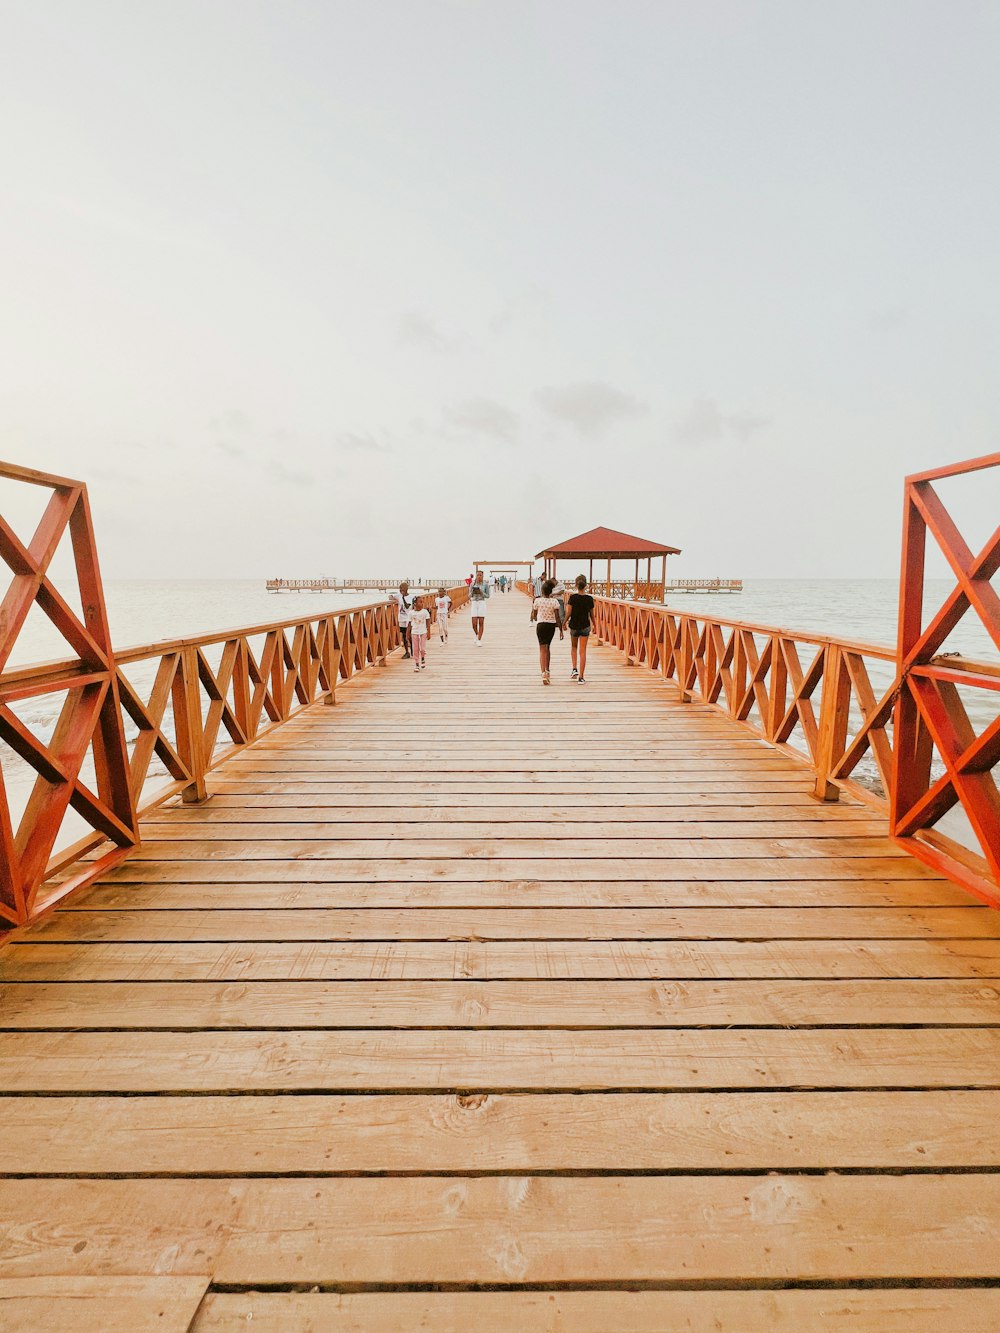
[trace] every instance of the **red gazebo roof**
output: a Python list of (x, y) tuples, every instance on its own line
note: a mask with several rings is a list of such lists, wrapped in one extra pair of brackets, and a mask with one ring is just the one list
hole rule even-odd
[(548, 556), (603, 557), (619, 558), (642, 556), (680, 554), (680, 549), (637, 537), (600, 526), (539, 552), (536, 559)]

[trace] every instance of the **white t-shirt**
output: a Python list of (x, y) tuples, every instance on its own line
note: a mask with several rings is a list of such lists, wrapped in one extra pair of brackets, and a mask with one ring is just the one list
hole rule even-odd
[(411, 594), (404, 595), (398, 591), (391, 594), (392, 599), (397, 603), (398, 625), (402, 627), (410, 624), (411, 614), (411, 608), (413, 604), (413, 598)]
[(447, 618), (452, 602), (451, 596), (440, 596), (435, 599), (435, 605), (438, 617), (443, 618)]
[(411, 635), (415, 636), (426, 635), (430, 613), (426, 610), (414, 610), (410, 612), (410, 623)]

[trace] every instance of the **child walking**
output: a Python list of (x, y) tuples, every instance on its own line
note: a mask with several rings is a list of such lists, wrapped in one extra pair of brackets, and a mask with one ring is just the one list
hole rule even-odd
[(547, 580), (541, 584), (541, 596), (534, 599), (530, 617), (531, 621), (536, 623), (536, 633), (539, 644), (539, 654), (543, 685), (550, 685), (550, 663), (551, 643), (557, 628), (561, 640), (564, 636), (560, 614), (561, 602), (552, 595), (554, 584), (552, 580)]
[(435, 601), (436, 621), (441, 643), (448, 643), (448, 620), (452, 599), (448, 596), (444, 587), (440, 587)]
[(428, 624), (430, 617), (430, 612), (423, 608), (419, 609), (414, 608), (410, 613), (410, 631), (412, 656), (415, 664), (414, 671), (425, 669), (426, 663), (426, 648)]

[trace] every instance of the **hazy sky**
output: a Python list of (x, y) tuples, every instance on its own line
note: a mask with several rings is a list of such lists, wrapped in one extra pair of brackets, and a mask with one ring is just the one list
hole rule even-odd
[[(1000, 448), (999, 0), (656, 0), (400, 0), (0, 0), (0, 455), (89, 482), (107, 577), (463, 571), (473, 556), (521, 556), (602, 522), (685, 548), (677, 575), (895, 575), (903, 474)], [(988, 518), (981, 479), (969, 493)]]

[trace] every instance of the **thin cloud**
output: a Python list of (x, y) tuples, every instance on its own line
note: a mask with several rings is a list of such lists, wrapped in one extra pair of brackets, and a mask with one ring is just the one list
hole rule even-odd
[(724, 419), (724, 423), (727, 429), (744, 443), (753, 435), (767, 428), (771, 423), (772, 418), (745, 414), (729, 414)]
[(687, 412), (673, 425), (672, 434), (675, 441), (690, 448), (720, 443), (733, 437), (745, 444), (753, 435), (769, 426), (771, 419), (746, 413), (729, 413), (722, 411), (716, 399), (696, 399)]
[(221, 438), (214, 441), (214, 447), (220, 452), (230, 457), (238, 459), (246, 459), (249, 455), (247, 448), (228, 439)]
[(561, 422), (571, 425), (582, 435), (598, 436), (614, 423), (644, 415), (648, 410), (645, 404), (633, 396), (611, 385), (599, 382), (581, 382), (560, 387), (550, 386), (542, 387), (535, 392), (535, 400), (544, 411)]
[(519, 431), (519, 419), (513, 412), (501, 403), (487, 398), (472, 398), (444, 412), (449, 424), (462, 430), (482, 435), (501, 443), (510, 444), (516, 441)]
[(908, 314), (904, 308), (899, 306), (891, 306), (870, 311), (865, 322), (868, 329), (874, 332), (892, 332), (900, 328), (907, 322)]
[(431, 319), (420, 311), (407, 311), (400, 318), (397, 336), (398, 342), (403, 345), (420, 347), (438, 352), (446, 352), (452, 350), (454, 344), (440, 330)]
[(297, 470), (288, 468), (285, 464), (275, 460), (266, 460), (265, 469), (272, 479), (280, 484), (294, 485), (300, 487), (314, 487), (316, 479), (313, 475)]
[(346, 431), (340, 433), (336, 438), (336, 446), (344, 451), (378, 453), (392, 452), (392, 446), (372, 433), (363, 433)]

